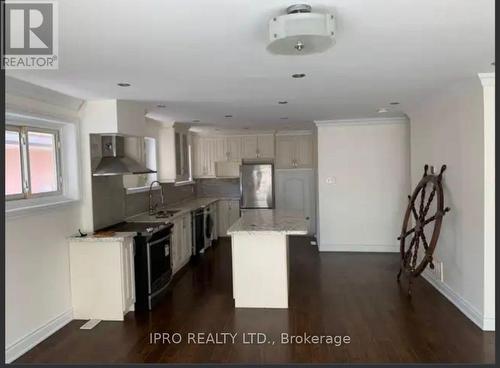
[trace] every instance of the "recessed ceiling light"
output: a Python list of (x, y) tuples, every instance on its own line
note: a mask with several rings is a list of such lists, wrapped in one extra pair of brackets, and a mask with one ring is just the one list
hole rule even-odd
[(249, 130), (249, 127), (245, 127), (242, 129), (246, 130)]
[(123, 87), (128, 87), (132, 85), (129, 83), (123, 82), (121, 82), (117, 84), (118, 86)]
[(287, 117), (280, 117), (281, 120), (286, 120), (289, 118)]
[(162, 104), (158, 104), (157, 107), (160, 108), (166, 108), (166, 105)]
[(378, 110), (377, 108), (377, 113), (386, 113), (389, 111), (385, 108), (379, 108)]
[(232, 115), (226, 115), (224, 117), (226, 118), (230, 118), (234, 116)]
[(191, 121), (194, 123), (197, 123), (201, 121), (197, 119), (196, 119)]
[(278, 104), (286, 104), (289, 102), (287, 101), (278, 101)]
[(303, 73), (295, 73), (297, 74), (292, 74), (292, 77), (297, 79), (299, 78), (303, 78), (307, 75)]

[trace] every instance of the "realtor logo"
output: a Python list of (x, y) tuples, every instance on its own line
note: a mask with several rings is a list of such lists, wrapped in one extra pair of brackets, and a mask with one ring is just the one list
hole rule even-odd
[(2, 17), (5, 22), (2, 31), (2, 69), (58, 69), (58, 22), (57, 3), (54, 1), (20, 1), (6, 0), (2, 5)]

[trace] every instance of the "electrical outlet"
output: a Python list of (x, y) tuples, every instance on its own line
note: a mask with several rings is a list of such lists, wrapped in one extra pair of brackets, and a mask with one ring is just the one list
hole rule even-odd
[(444, 281), (443, 262), (436, 259), (435, 258), (433, 262), (434, 266), (434, 270), (429, 268), (434, 278), (440, 280), (441, 282), (445, 282)]

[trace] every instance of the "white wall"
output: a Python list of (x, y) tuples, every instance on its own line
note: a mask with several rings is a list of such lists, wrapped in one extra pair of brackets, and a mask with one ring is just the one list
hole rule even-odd
[[(13, 360), (60, 327), (72, 319), (70, 295), (68, 249), (66, 237), (76, 232), (80, 224), (79, 203), (74, 202), (60, 207), (46, 208), (6, 217), (6, 238), (5, 249), (6, 277), (5, 284), (6, 330), (5, 334), (6, 362)], [(76, 99), (58, 94), (41, 88), (6, 78), (6, 106), (9, 110), (35, 116), (56, 117), (60, 120), (74, 121), (77, 117), (77, 108), (81, 105)], [(40, 100), (24, 97), (23, 92), (39, 95)], [(11, 85), (16, 87), (11, 89)]]
[(495, 73), (479, 74), (483, 87), (484, 113), (484, 155), (485, 159), (484, 170), (484, 201), (485, 205), (484, 212), (484, 230), (485, 234), (484, 245), (484, 303), (483, 328), (490, 330), (495, 330)]
[[(319, 215), (318, 238), (320, 251), (398, 251), (397, 237), (400, 232), (401, 222), (407, 203), (407, 196), (410, 190), (409, 149), (409, 125), (407, 119), (367, 119), (360, 120), (316, 122), (318, 129), (318, 199)], [(328, 178), (332, 180), (331, 184), (326, 183)]]
[(435, 262), (443, 261), (444, 282), (434, 278), (427, 272), (426, 277), (472, 319), (478, 324), (482, 325), (484, 274), (484, 142), (483, 93), (480, 80), (475, 76), (446, 87), (441, 92), (431, 96), (407, 112), (411, 120), (411, 152), (412, 186), (416, 186), (422, 175), (425, 163), (439, 167), (443, 164), (448, 165), (443, 180), (445, 204), (452, 209), (444, 218), (440, 236), (435, 253)]
[(68, 206), (37, 211), (25, 216), (6, 220), (6, 247), (5, 251), (6, 267), (6, 288), (5, 292), (6, 304), (6, 320), (5, 344), (7, 361), (17, 357), (32, 347), (31, 344), (41, 341), (47, 333), (52, 332), (72, 319), (69, 275), (68, 244), (66, 238), (76, 232), (80, 224), (78, 204)]

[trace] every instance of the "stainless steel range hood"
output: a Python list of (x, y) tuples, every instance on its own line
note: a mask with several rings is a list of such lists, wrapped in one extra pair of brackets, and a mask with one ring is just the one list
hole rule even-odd
[(101, 155), (102, 157), (92, 173), (93, 176), (105, 176), (131, 174), (143, 174), (156, 173), (156, 171), (149, 169), (144, 165), (129, 157), (125, 157), (125, 148), (124, 150), (125, 141), (124, 137), (115, 135), (103, 135), (101, 138)]

